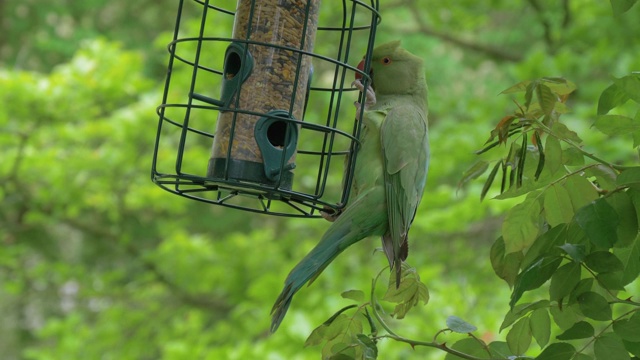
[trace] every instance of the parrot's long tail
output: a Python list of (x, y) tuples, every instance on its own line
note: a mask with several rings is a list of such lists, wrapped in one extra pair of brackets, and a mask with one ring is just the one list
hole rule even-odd
[[(365, 194), (349, 205), (343, 213), (332, 224), (319, 242), (292, 270), (285, 281), (285, 286), (275, 303), (271, 312), (272, 316), (271, 333), (275, 332), (286, 314), (294, 294), (307, 282), (312, 283), (331, 262), (346, 248), (368, 236), (381, 233), (384, 222), (377, 214), (387, 215), (384, 209), (384, 200), (378, 197), (377, 191), (372, 191)], [(381, 211), (374, 211), (380, 206)]]
[(275, 332), (279, 326), (289, 307), (293, 296), (305, 283), (314, 281), (320, 274), (344, 248), (357, 241), (355, 238), (356, 234), (350, 234), (348, 225), (338, 219), (332, 225), (315, 248), (310, 251), (292, 270), (285, 281), (285, 286), (275, 303), (272, 309), (272, 315), (271, 332)]

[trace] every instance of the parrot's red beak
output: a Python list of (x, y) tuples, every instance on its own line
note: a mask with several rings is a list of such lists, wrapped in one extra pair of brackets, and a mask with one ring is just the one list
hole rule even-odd
[[(357, 69), (363, 72), (364, 70), (364, 65), (365, 63), (364, 59), (357, 65)], [(363, 77), (361, 73), (357, 72), (355, 74), (355, 79), (357, 80), (361, 80)]]
[[(365, 72), (364, 71), (365, 60), (364, 59), (357, 65), (357, 69), (361, 71), (361, 72)], [(369, 73), (371, 80), (371, 81), (370, 85), (372, 89), (375, 89), (375, 86), (373, 80), (373, 69), (370, 69)], [(356, 72), (355, 75), (355, 79), (358, 80), (362, 80), (363, 76), (360, 72)]]

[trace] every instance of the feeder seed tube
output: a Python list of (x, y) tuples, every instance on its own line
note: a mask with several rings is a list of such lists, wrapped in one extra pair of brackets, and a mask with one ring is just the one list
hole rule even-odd
[[(271, 111), (284, 110), (296, 119), (302, 120), (306, 92), (311, 68), (311, 57), (289, 49), (295, 49), (311, 52), (314, 44), (318, 20), (319, 0), (238, 0), (233, 35), (242, 45), (244, 41), (252, 42), (245, 47), (253, 58), (253, 68), (248, 78), (241, 84), (239, 93), (235, 95), (230, 104), (231, 111), (222, 111), (219, 115), (209, 167), (209, 176), (216, 176), (211, 163), (229, 160), (234, 163), (238, 161), (245, 162), (262, 163), (263, 156), (254, 138), (254, 128), (260, 116), (232, 111), (239, 110), (265, 114)], [(287, 162), (292, 164), (295, 160), (295, 154)]]

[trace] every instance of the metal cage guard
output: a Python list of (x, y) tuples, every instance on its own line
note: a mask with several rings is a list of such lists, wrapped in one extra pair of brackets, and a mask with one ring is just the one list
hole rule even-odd
[[(371, 81), (368, 72), (377, 24), (380, 20), (377, 1), (344, 0), (329, 13), (321, 13), (318, 0), (264, 1), (238, 0), (236, 12), (206, 0), (179, 0), (174, 36), (168, 47), (170, 55), (162, 103), (157, 110), (159, 117), (151, 174), (152, 180), (165, 190), (194, 200), (250, 211), (282, 216), (317, 217), (320, 210), (330, 212), (340, 210), (348, 201), (360, 128), (352, 103), (360, 94), (349, 86), (356, 72), (362, 74), (365, 85)], [(183, 15), (201, 10), (200, 23), (182, 21)], [(317, 45), (330, 42), (333, 53), (314, 51), (314, 40)], [(358, 63), (365, 53), (365, 70), (361, 71), (348, 63)], [(233, 25), (233, 33), (230, 37), (226, 25)]]

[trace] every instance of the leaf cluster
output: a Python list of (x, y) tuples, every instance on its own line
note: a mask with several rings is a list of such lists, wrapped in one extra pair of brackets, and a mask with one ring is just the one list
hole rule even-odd
[[(525, 103), (514, 114), (502, 120), (491, 133), (490, 144), (478, 152), (483, 153), (493, 146), (505, 143), (510, 150), (494, 169), (505, 164), (511, 166), (517, 180), (507, 188), (501, 187), (497, 200), (525, 196), (522, 201), (507, 212), (502, 227), (502, 234), (492, 246), (490, 257), (495, 273), (512, 287), (509, 312), (505, 317), (500, 330), (509, 329), (506, 338), (510, 350), (517, 355), (524, 355), (534, 339), (542, 351), (537, 359), (629, 359), (631, 354), (638, 356), (639, 344), (635, 330), (640, 324), (640, 303), (627, 295), (627, 287), (640, 275), (640, 239), (638, 235), (640, 216), (640, 167), (611, 164), (584, 150), (579, 137), (559, 120), (567, 110), (563, 100), (576, 88), (567, 81), (545, 78), (534, 81), (524, 82), (507, 89), (505, 93), (524, 92)], [(634, 134), (634, 127), (620, 124), (619, 119), (634, 125), (637, 120), (621, 115), (605, 115), (630, 100), (639, 103), (640, 79), (636, 73), (615, 80), (601, 95), (595, 128), (610, 136), (626, 133)], [(527, 293), (544, 287), (547, 293), (546, 299), (529, 302), (521, 302)], [(488, 175), (482, 194), (483, 198), (497, 176), (495, 170)], [(538, 164), (528, 168), (521, 164), (529, 157)], [(535, 140), (525, 152), (526, 140), (527, 136)], [(522, 143), (518, 149), (519, 156), (512, 156), (517, 143)], [(553, 338), (553, 329), (563, 330)], [(562, 104), (560, 113), (556, 111), (558, 104)], [(638, 145), (634, 137), (633, 149)]]
[[(341, 309), (312, 332), (305, 343), (305, 347), (323, 344), (322, 359), (376, 359), (378, 355), (377, 343), (379, 339), (378, 330), (379, 325), (388, 330), (390, 329), (383, 318), (395, 317), (397, 319), (403, 319), (410, 310), (420, 304), (427, 304), (429, 300), (428, 288), (421, 282), (416, 270), (403, 262), (400, 285), (396, 287), (395, 277), (389, 277), (387, 289), (381, 300), (387, 303), (394, 304), (394, 308), (388, 315), (384, 310), (375, 295), (376, 284), (384, 269), (378, 275), (372, 282), (372, 287), (369, 300), (365, 302), (365, 293), (359, 290), (350, 290), (342, 293), (343, 298), (357, 302)], [(352, 310), (352, 316), (345, 314), (348, 310)], [(366, 328), (370, 329), (366, 334), (363, 329)]]
[[(529, 318), (519, 321), (515, 331), (511, 332), (506, 341), (493, 341), (488, 343), (476, 335), (477, 327), (454, 315), (448, 316), (445, 321), (446, 326), (437, 332), (431, 341), (425, 341), (410, 339), (400, 335), (393, 330), (389, 323), (390, 318), (395, 317), (399, 319), (405, 316), (408, 311), (421, 303), (426, 304), (429, 300), (427, 288), (420, 280), (414, 269), (403, 263), (402, 281), (399, 287), (395, 287), (395, 278), (390, 278), (387, 289), (381, 301), (395, 304), (394, 310), (387, 314), (375, 294), (376, 285), (384, 268), (372, 282), (372, 287), (368, 300), (361, 290), (350, 290), (342, 293), (343, 298), (356, 302), (341, 309), (313, 331), (306, 341), (305, 346), (315, 346), (322, 345), (322, 359), (378, 359), (378, 342), (388, 339), (407, 344), (414, 348), (421, 346), (439, 349), (447, 354), (445, 360), (466, 359), (470, 360), (489, 359), (520, 359), (518, 355), (527, 350), (519, 338), (525, 336), (529, 326)], [(467, 335), (465, 338), (456, 341), (454, 336), (452, 345), (448, 345), (448, 341), (439, 339), (447, 333)], [(543, 316), (547, 313), (539, 313)]]

